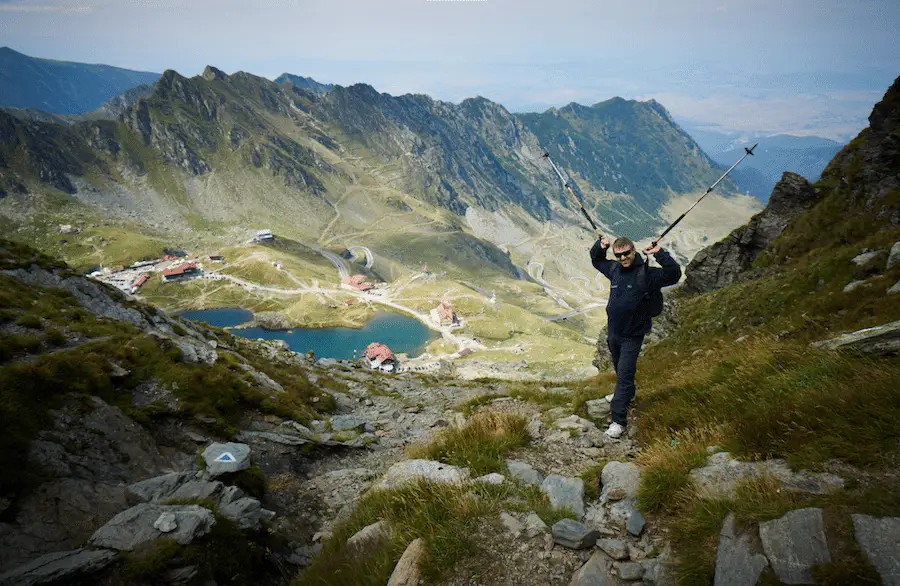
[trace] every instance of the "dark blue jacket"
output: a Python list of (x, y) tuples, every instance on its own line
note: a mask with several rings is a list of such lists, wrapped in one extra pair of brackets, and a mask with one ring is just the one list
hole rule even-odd
[[(649, 308), (649, 299), (645, 299), (637, 280), (638, 268), (646, 262), (639, 253), (629, 269), (624, 269), (618, 261), (606, 259), (606, 249), (601, 247), (601, 243), (598, 239), (590, 251), (591, 260), (594, 267), (610, 280), (610, 294), (606, 310), (608, 318), (608, 335), (613, 336), (634, 336), (643, 335), (649, 332), (652, 324)], [(647, 267), (646, 286), (648, 291), (676, 284), (680, 279), (682, 272), (680, 267), (667, 251), (661, 249), (653, 256), (662, 268)]]

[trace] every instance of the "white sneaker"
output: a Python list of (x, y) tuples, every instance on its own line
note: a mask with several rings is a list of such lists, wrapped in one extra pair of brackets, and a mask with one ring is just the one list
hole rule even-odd
[(612, 393), (605, 396), (605, 400), (610, 404), (614, 397), (614, 393)]
[(617, 423), (613, 422), (605, 432), (605, 435), (613, 439), (619, 438), (625, 431), (625, 427)]

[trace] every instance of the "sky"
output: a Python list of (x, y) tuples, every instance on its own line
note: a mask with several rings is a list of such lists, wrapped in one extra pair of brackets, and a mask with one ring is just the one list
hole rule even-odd
[(867, 124), (868, 114), (900, 72), (900, 1), (894, 0), (501, 0), (59, 0), (0, 0), (0, 44), (34, 57), (102, 64), (154, 72), (173, 69), (186, 76), (198, 75), (208, 63), (228, 73), (245, 71), (272, 79), (286, 72), (344, 86), (362, 82), (393, 95), (416, 93), (455, 103), (479, 95), (500, 103), (512, 112), (539, 111), (573, 102), (589, 105), (614, 97), (660, 101), (683, 125), (730, 133), (786, 133), (848, 140)]

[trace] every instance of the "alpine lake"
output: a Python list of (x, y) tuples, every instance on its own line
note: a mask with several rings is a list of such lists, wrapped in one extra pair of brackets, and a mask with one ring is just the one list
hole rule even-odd
[[(270, 330), (259, 327), (228, 329), (234, 335), (252, 339), (284, 340), (292, 350), (299, 353), (313, 352), (315, 357), (351, 360), (360, 357), (369, 343), (379, 342), (388, 346), (395, 354), (404, 353), (412, 357), (420, 355), (428, 343), (441, 335), (412, 317), (386, 312), (379, 312), (360, 329), (340, 327), (307, 329), (299, 328), (287, 330)], [(194, 310), (178, 313), (180, 317), (193, 321), (199, 321), (221, 328), (234, 328), (253, 319), (253, 313), (245, 309), (220, 309)]]

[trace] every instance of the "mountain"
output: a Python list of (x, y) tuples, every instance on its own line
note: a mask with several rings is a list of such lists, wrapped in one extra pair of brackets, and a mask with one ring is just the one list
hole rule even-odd
[[(152, 169), (175, 183), (191, 183), (207, 174), (245, 175), (261, 168), (282, 179), (280, 190), (294, 190), (290, 200), (308, 211), (310, 233), (322, 227), (315, 219), (331, 216), (326, 195), (354, 183), (348, 164), (380, 169), (377, 181), (462, 218), (471, 206), (491, 212), (520, 210), (540, 222), (560, 213), (573, 215), (574, 207), (540, 155), (543, 146), (550, 147), (560, 166), (582, 180), (586, 201), (603, 224), (647, 235), (659, 221), (655, 211), (668, 194), (698, 190), (719, 173), (712, 163), (656, 102), (639, 103), (616, 99), (587, 108), (573, 104), (561, 110), (532, 115), (513, 116), (501, 106), (479, 97), (457, 105), (439, 102), (422, 95), (389, 96), (363, 84), (347, 87), (335, 86), (321, 95), (292, 84), (284, 86), (243, 72), (229, 76), (210, 66), (202, 75), (189, 80), (172, 71), (165, 72), (147, 97), (140, 91), (111, 110), (120, 112), (119, 121), (78, 121), (67, 130), (33, 120), (24, 125), (7, 116), (7, 148), (26, 150), (41, 142), (41, 150), (19, 159), (7, 152), (10, 161), (25, 161), (18, 168), (12, 164), (7, 175), (36, 178), (43, 183), (58, 175), (44, 156), (100, 166), (101, 185), (120, 182), (111, 169), (124, 164), (141, 176)], [(217, 190), (216, 218), (228, 209), (237, 221), (274, 211), (255, 205), (260, 197), (233, 183), (233, 189)], [(46, 142), (89, 141), (95, 149), (83, 159)], [(179, 214), (212, 218), (208, 207), (189, 197), (178, 202)], [(59, 171), (71, 174), (76, 167), (71, 165)]]
[[(611, 216), (610, 225), (621, 231), (632, 231), (669, 198), (670, 194), (697, 191), (712, 183), (721, 173), (718, 167), (678, 125), (664, 107), (654, 100), (642, 102), (614, 98), (588, 107), (573, 103), (559, 109), (552, 109), (540, 114), (518, 114), (523, 123), (564, 167), (574, 170), (574, 177), (588, 194), (587, 202), (604, 202), (601, 206), (591, 203), (599, 217)], [(733, 188), (733, 184), (725, 183), (723, 192)]]
[(275, 79), (275, 83), (281, 84), (290, 83), (299, 88), (308, 90), (314, 93), (321, 94), (325, 93), (333, 89), (333, 84), (323, 84), (311, 78), (286, 73), (284, 73)]
[(1, 47), (0, 52), (0, 106), (19, 108), (34, 108), (57, 114), (79, 114), (95, 110), (111, 99), (141, 84), (152, 84), (159, 78), (159, 74), (125, 69), (103, 65), (96, 65), (36, 58), (19, 53), (7, 47)]
[(700, 128), (685, 123), (691, 135), (709, 156), (720, 164), (730, 166), (743, 155), (743, 147), (759, 142), (753, 157), (747, 157), (733, 173), (734, 180), (740, 190), (765, 202), (784, 171), (790, 171), (806, 177), (810, 181), (816, 181), (825, 167), (843, 145), (833, 140), (817, 136), (765, 135), (754, 133), (738, 135), (727, 134)]

